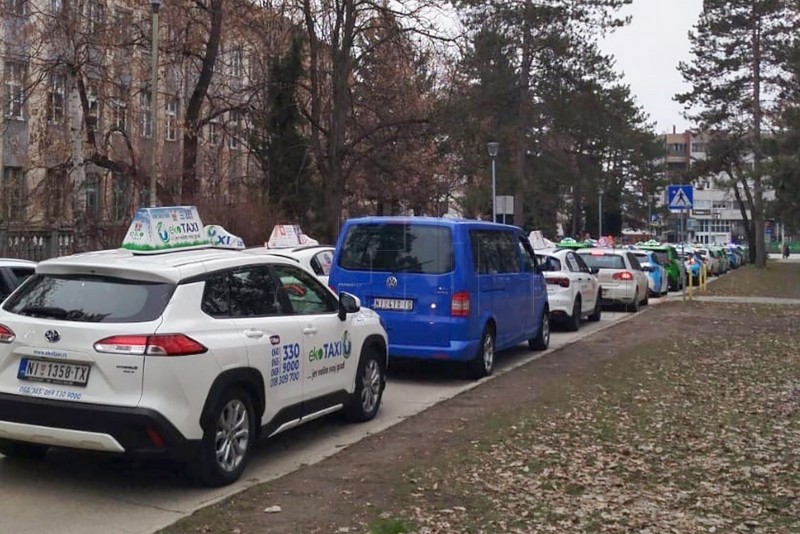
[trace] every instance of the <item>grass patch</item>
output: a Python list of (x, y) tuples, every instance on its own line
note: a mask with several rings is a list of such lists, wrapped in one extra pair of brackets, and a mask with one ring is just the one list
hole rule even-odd
[(751, 265), (744, 266), (721, 277), (709, 285), (707, 294), (713, 296), (769, 297), (784, 298), (800, 298), (800, 262), (768, 262), (765, 268), (759, 269)]
[(409, 534), (415, 531), (415, 527), (410, 523), (402, 519), (379, 519), (370, 524), (368, 528), (369, 534)]

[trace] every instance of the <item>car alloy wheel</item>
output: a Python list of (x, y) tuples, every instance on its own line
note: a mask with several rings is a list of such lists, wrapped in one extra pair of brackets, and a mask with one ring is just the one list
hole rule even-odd
[(215, 443), (216, 457), (218, 465), (224, 472), (232, 472), (236, 470), (245, 458), (250, 444), (250, 419), (246, 405), (237, 397), (228, 402), (220, 412), (216, 425)]
[(382, 382), (382, 374), (379, 363), (374, 359), (369, 359), (363, 369), (362, 374), (361, 406), (364, 413), (370, 413), (374, 410), (377, 403), (380, 402)]

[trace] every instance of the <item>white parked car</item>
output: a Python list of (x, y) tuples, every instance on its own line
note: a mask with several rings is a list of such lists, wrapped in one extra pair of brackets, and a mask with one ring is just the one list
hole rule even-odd
[(598, 268), (597, 276), (601, 286), (601, 301), (613, 304), (623, 304), (630, 310), (635, 312), (639, 310), (640, 305), (647, 305), (649, 301), (648, 288), (648, 276), (642, 269), (636, 257), (631, 250), (623, 249), (609, 249), (589, 248), (577, 250), (590, 268)]
[[(203, 225), (180, 222), (186, 208), (149, 208), (159, 222), (147, 221), (148, 208), (140, 211), (128, 234), (138, 236), (153, 232), (153, 242), (141, 240), (130, 247), (63, 257), (38, 263), (35, 275), (0, 307), (0, 452), (7, 456), (41, 456), (52, 446), (121, 454), (169, 458), (185, 461), (201, 483), (213, 486), (229, 484), (241, 476), (257, 438), (269, 436), (339, 410), (354, 422), (374, 418), (381, 404), (387, 364), (387, 336), (379, 316), (346, 292), (339, 299), (315, 276), (291, 259), (239, 250), (198, 247), (202, 235), (184, 237)], [(181, 248), (166, 249), (159, 241), (184, 239)]]
[(551, 319), (555, 321), (563, 321), (569, 330), (574, 331), (578, 329), (583, 318), (593, 321), (599, 321), (601, 317), (601, 303), (599, 297), (600, 285), (593, 271), (575, 251), (566, 249), (556, 250), (537, 250), (536, 253), (547, 284), (547, 293)]
[(248, 250), (264, 252), (275, 255), (284, 256), (292, 259), (296, 261), (305, 268), (313, 272), (327, 285), (330, 272), (332, 265), (335, 248), (328, 245), (308, 245), (304, 246), (283, 248), (254, 248)]
[(10, 295), (20, 284), (35, 272), (36, 263), (31, 261), (16, 259), (0, 258), (0, 302)]

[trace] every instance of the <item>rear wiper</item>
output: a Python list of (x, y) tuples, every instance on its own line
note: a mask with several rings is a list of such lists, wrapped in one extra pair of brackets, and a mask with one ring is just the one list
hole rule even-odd
[(18, 312), (22, 315), (47, 318), (63, 319), (67, 317), (68, 311), (60, 307), (38, 306), (28, 305)]

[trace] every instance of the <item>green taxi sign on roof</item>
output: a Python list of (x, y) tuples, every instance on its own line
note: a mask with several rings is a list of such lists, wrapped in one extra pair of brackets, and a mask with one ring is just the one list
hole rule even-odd
[(182, 250), (207, 247), (211, 245), (207, 230), (203, 225), (200, 219), (197, 208), (193, 206), (139, 208), (126, 234), (121, 247), (137, 253), (148, 254), (166, 252), (178, 249)]
[(589, 248), (594, 246), (594, 244), (587, 241), (583, 242), (576, 241), (575, 239), (568, 237), (564, 237), (557, 245), (558, 248), (569, 248), (574, 249)]
[(649, 247), (661, 246), (661, 243), (655, 240), (651, 239), (652, 240), (647, 241), (642, 244), (642, 246), (651, 246)]

